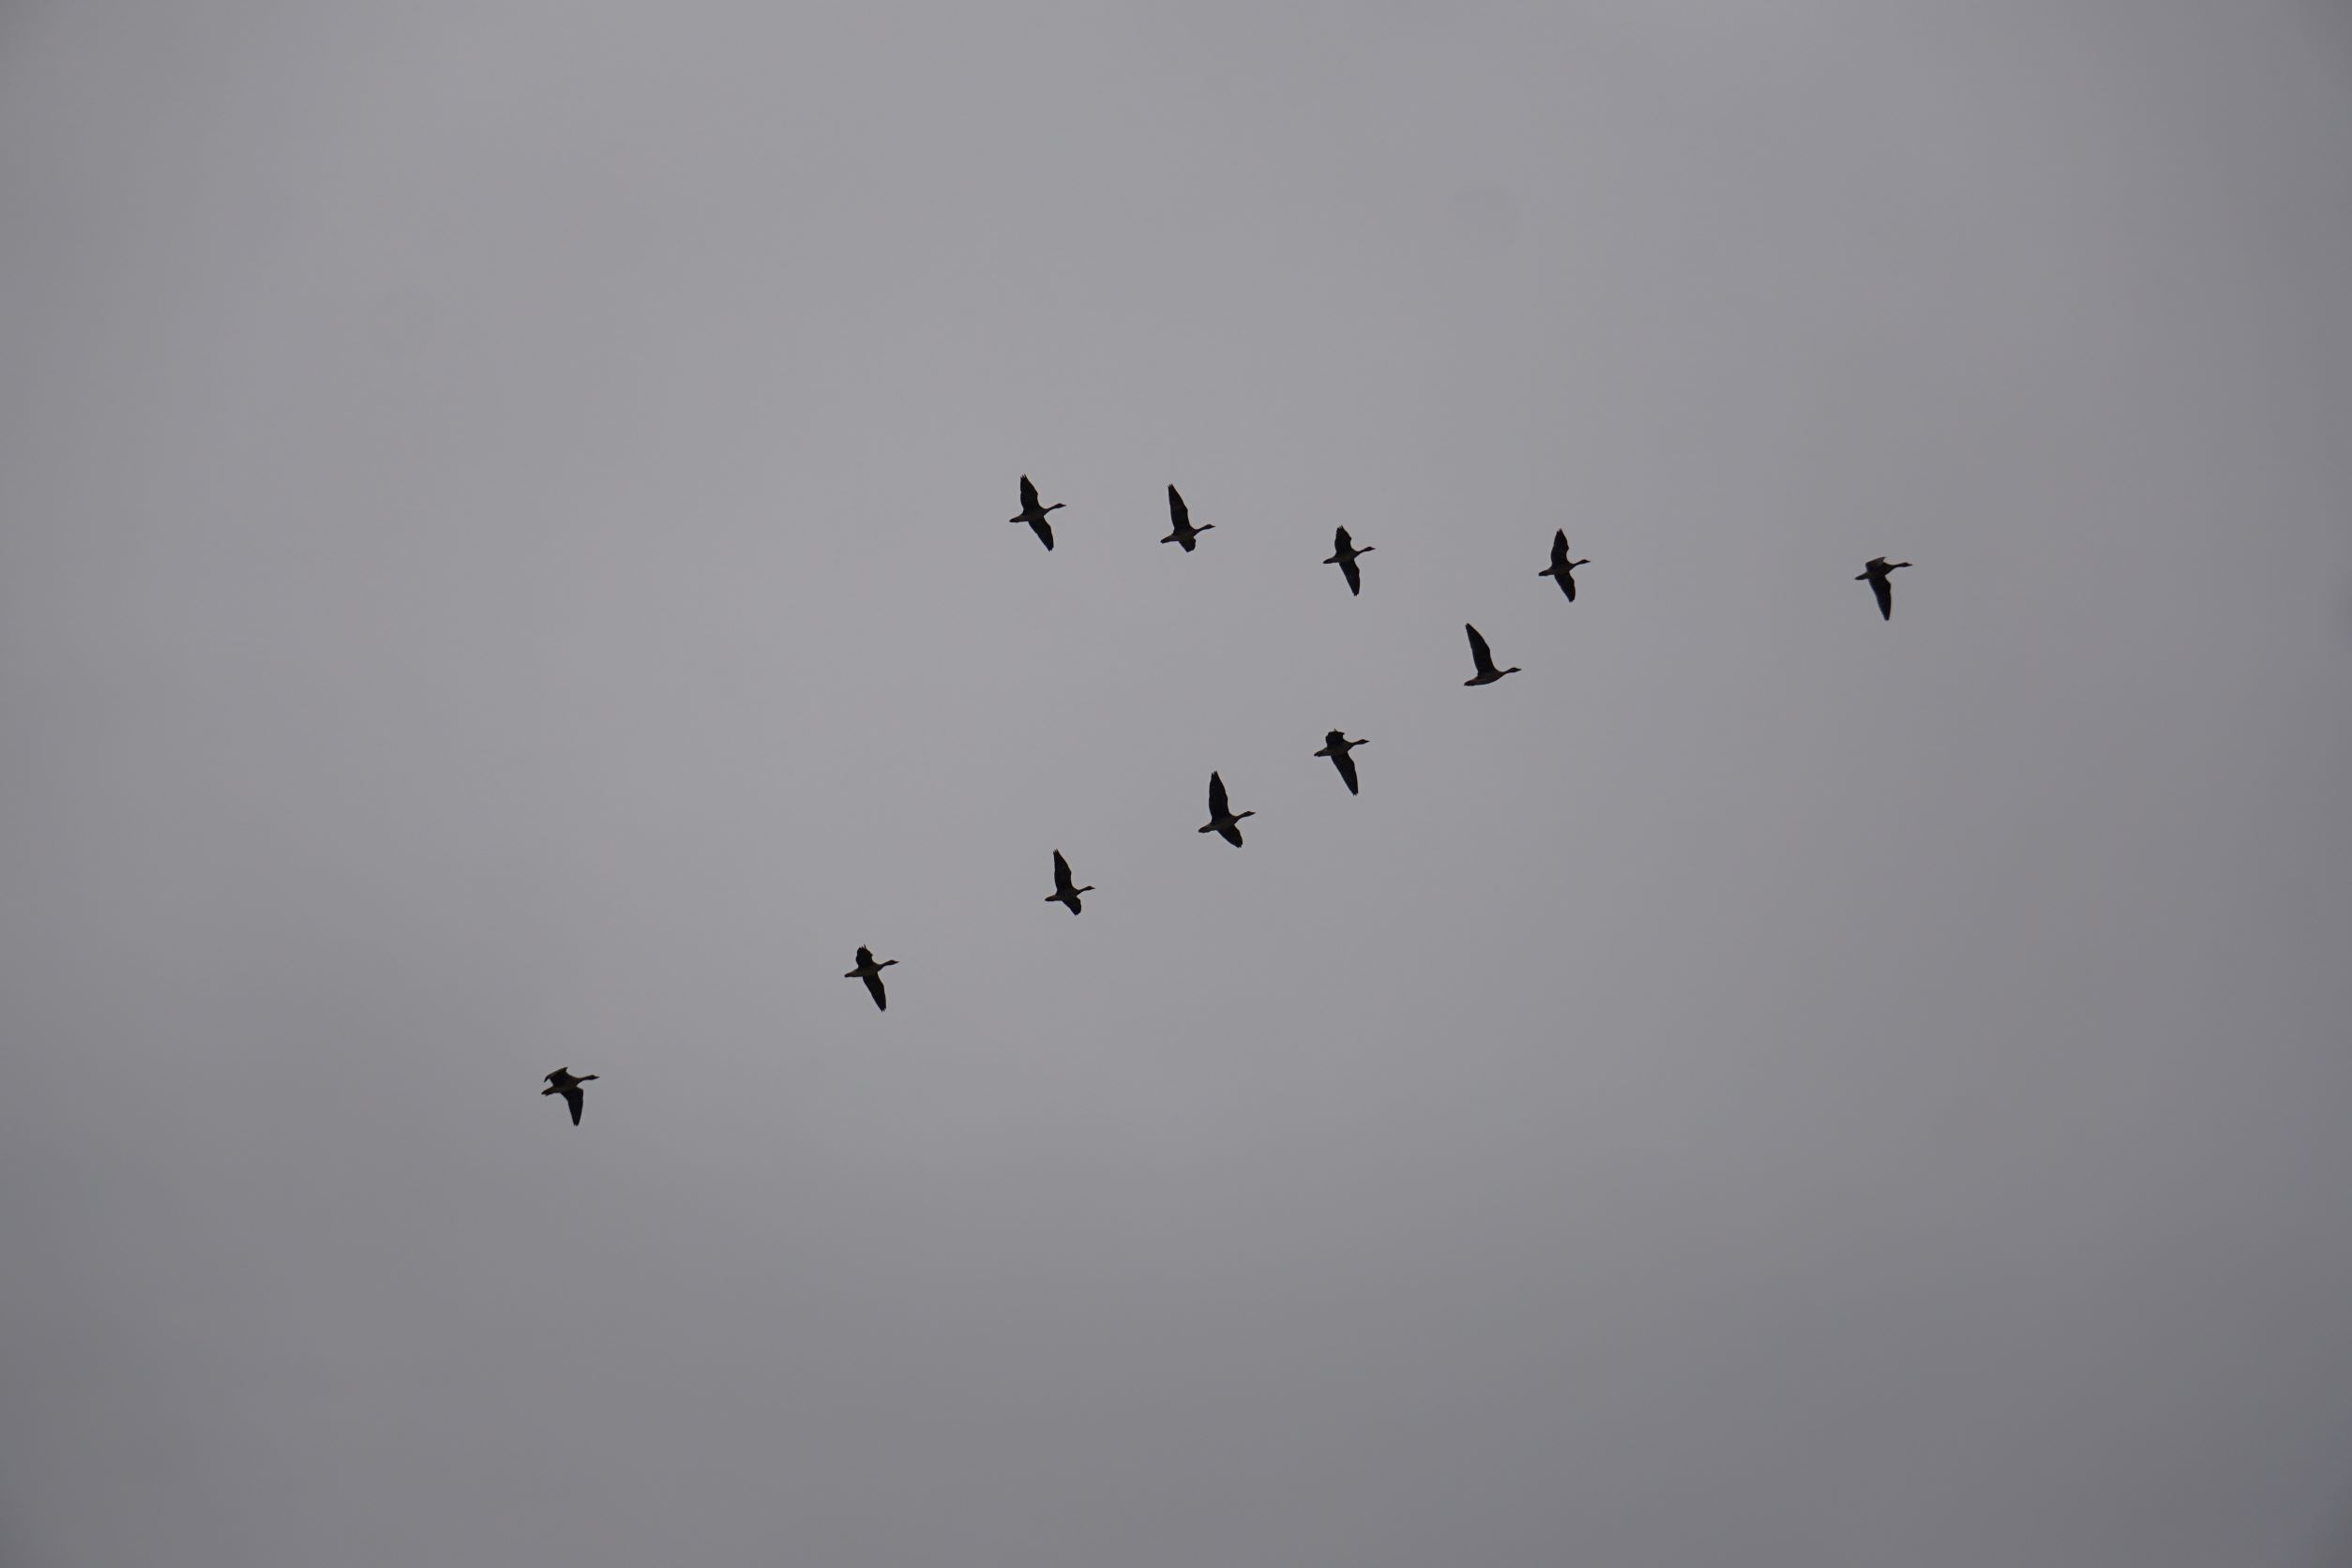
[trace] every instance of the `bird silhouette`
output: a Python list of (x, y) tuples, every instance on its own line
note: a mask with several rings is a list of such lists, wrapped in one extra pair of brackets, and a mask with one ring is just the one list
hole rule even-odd
[(1352, 796), (1359, 792), (1357, 770), (1349, 752), (1352, 747), (1368, 743), (1364, 740), (1349, 740), (1339, 729), (1326, 732), (1324, 746), (1315, 752), (1315, 756), (1330, 758)]
[(1575, 567), (1590, 564), (1589, 560), (1569, 560), (1570, 550), (1563, 530), (1557, 530), (1550, 552), (1550, 565), (1538, 576), (1553, 577), (1566, 598), (1572, 602), (1576, 598), (1576, 588), (1573, 573)]
[(1499, 671), (1495, 666), (1487, 643), (1474, 626), (1466, 624), (1466, 629), (1477, 673), (1464, 685), (1473, 686), (1495, 683), (1509, 673), (1519, 672), (1519, 666)]
[(584, 1107), (584, 1091), (580, 1086), (586, 1082), (596, 1080), (600, 1075), (593, 1074), (576, 1077), (563, 1066), (545, 1076), (548, 1086), (542, 1092), (543, 1096), (561, 1094), (568, 1106), (573, 1124), (580, 1125)]
[(1890, 563), (1882, 555), (1868, 562), (1863, 572), (1856, 576), (1855, 580), (1867, 580), (1871, 585), (1883, 619), (1891, 621), (1892, 595), (1889, 574), (1893, 570), (1911, 566), (1909, 562)]
[(1008, 520), (1018, 522), (1027, 522), (1049, 552), (1054, 547), (1053, 532), (1047, 516), (1050, 511), (1063, 508), (1065, 504), (1059, 503), (1041, 507), (1039, 494), (1030, 478), (1024, 475), (1019, 481), (1022, 510)]
[(1197, 830), (1201, 833), (1215, 832), (1230, 844), (1239, 847), (1244, 842), (1238, 824), (1241, 820), (1255, 815), (1255, 811), (1244, 811), (1235, 814), (1229, 810), (1227, 792), (1219, 774), (1213, 771), (1209, 788), (1210, 822)]
[(869, 947), (861, 945), (856, 951), (857, 965), (850, 972), (846, 972), (843, 977), (862, 979), (879, 1010), (886, 1010), (887, 1001), (881, 970), (899, 963), (897, 959), (876, 961)]
[(1352, 596), (1360, 594), (1361, 577), (1356, 558), (1372, 551), (1378, 547), (1354, 548), (1347, 528), (1342, 526), (1335, 529), (1334, 539), (1334, 555), (1326, 558), (1322, 564), (1335, 564), (1339, 565)]
[(1060, 902), (1065, 905), (1074, 916), (1083, 912), (1079, 894), (1094, 891), (1093, 886), (1075, 887), (1073, 875), (1063, 854), (1057, 849), (1053, 854), (1055, 892), (1048, 896), (1044, 901)]
[(1214, 524), (1195, 525), (1190, 522), (1188, 506), (1172, 484), (1167, 488), (1173, 531), (1158, 542), (1176, 543), (1187, 553), (1195, 550), (1198, 535), (1214, 529)]

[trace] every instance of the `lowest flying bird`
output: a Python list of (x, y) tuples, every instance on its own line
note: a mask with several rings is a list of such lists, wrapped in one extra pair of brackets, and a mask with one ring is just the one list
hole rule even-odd
[(1074, 886), (1074, 877), (1063, 854), (1057, 849), (1053, 853), (1055, 892), (1046, 897), (1045, 901), (1063, 903), (1074, 916), (1083, 912), (1079, 895), (1095, 890), (1093, 886), (1079, 887)]
[(1858, 575), (1853, 580), (1867, 580), (1871, 585), (1883, 619), (1891, 621), (1892, 594), (1889, 574), (1893, 570), (1911, 566), (1909, 562), (1891, 563), (1882, 555), (1868, 562), (1863, 572)]
[(1550, 552), (1550, 565), (1538, 576), (1553, 577), (1566, 598), (1572, 602), (1576, 598), (1576, 588), (1573, 573), (1576, 567), (1591, 564), (1589, 560), (1571, 560), (1569, 548), (1563, 530), (1556, 530)]
[(1351, 748), (1369, 742), (1364, 739), (1349, 740), (1340, 729), (1327, 732), (1324, 746), (1312, 755), (1330, 758), (1352, 796), (1359, 792), (1357, 768), (1349, 753)]
[(1029, 523), (1048, 552), (1054, 548), (1053, 532), (1047, 514), (1053, 510), (1063, 509), (1065, 504), (1058, 503), (1041, 507), (1039, 493), (1029, 477), (1024, 474), (1018, 482), (1023, 510), (1007, 520)]
[(545, 1076), (548, 1086), (542, 1090), (542, 1096), (561, 1094), (568, 1106), (573, 1124), (580, 1125), (584, 1107), (584, 1091), (580, 1085), (598, 1078), (599, 1075), (593, 1074), (576, 1077), (564, 1066)]
[(842, 977), (862, 979), (879, 1010), (886, 1010), (887, 1001), (881, 970), (899, 963), (897, 959), (876, 961), (869, 947), (862, 945), (856, 949), (856, 966)]
[(1190, 521), (1188, 506), (1175, 487), (1171, 484), (1167, 488), (1173, 531), (1159, 541), (1163, 543), (1177, 543), (1187, 554), (1195, 550), (1198, 535), (1214, 528), (1214, 524), (1195, 525)]
[(1213, 771), (1209, 788), (1210, 821), (1196, 831), (1201, 833), (1215, 832), (1230, 844), (1239, 847), (1244, 842), (1238, 824), (1241, 820), (1255, 815), (1255, 811), (1244, 811), (1237, 814), (1230, 811), (1226, 789), (1218, 773)]
[(1348, 528), (1341, 526), (1334, 530), (1334, 555), (1325, 558), (1321, 564), (1335, 564), (1339, 565), (1352, 596), (1360, 595), (1361, 576), (1357, 560), (1362, 554), (1370, 553), (1378, 547), (1365, 547), (1359, 549), (1353, 545)]

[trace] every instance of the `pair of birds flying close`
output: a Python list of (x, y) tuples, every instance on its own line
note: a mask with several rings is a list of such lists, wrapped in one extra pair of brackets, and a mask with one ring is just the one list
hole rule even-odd
[[(1041, 498), (1033, 481), (1025, 475), (1018, 480), (1022, 510), (1007, 521), (1028, 523), (1048, 550), (1054, 549), (1054, 535), (1047, 514), (1064, 507), (1065, 504), (1041, 505)], [(1158, 542), (1178, 544), (1187, 554), (1195, 550), (1199, 535), (1214, 528), (1215, 524), (1192, 524), (1187, 505), (1174, 485), (1167, 487), (1172, 531)]]
[[(1209, 787), (1210, 821), (1195, 831), (1201, 833), (1214, 832), (1234, 847), (1241, 847), (1244, 840), (1238, 825), (1241, 821), (1256, 814), (1254, 810), (1232, 812), (1220, 772), (1213, 771)], [(1349, 740), (1340, 729), (1326, 733), (1325, 745), (1312, 755), (1330, 758), (1351, 795), (1360, 793), (1357, 768), (1349, 752), (1356, 746), (1369, 743), (1363, 739)]]
[[(1591, 564), (1590, 560), (1572, 560), (1564, 530), (1556, 530), (1548, 565), (1537, 575), (1554, 578), (1566, 598), (1573, 603), (1577, 595), (1573, 572), (1576, 567)], [(1352, 596), (1361, 594), (1361, 572), (1356, 561), (1362, 555), (1371, 553), (1377, 547), (1355, 547), (1347, 527), (1341, 526), (1334, 531), (1334, 554), (1321, 563), (1339, 565)]]

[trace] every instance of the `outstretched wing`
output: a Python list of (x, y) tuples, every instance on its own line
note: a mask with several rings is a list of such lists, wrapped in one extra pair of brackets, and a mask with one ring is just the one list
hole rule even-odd
[(886, 1010), (887, 1003), (884, 985), (881, 974), (878, 970), (862, 976), (864, 983), (879, 1010)]
[(1361, 579), (1360, 570), (1353, 556), (1343, 556), (1339, 564), (1352, 596), (1360, 594)]
[(580, 1124), (584, 1108), (584, 1090), (576, 1084), (563, 1090), (563, 1096), (569, 1108), (572, 1123), (576, 1125)]
[(1869, 579), (1883, 620), (1891, 621), (1892, 588), (1890, 576), (1882, 571)]
[(1036, 509), (1039, 504), (1039, 494), (1031, 479), (1024, 474), (1019, 479), (1019, 490), (1024, 511)]
[(1466, 631), (1474, 661), (1480, 671), (1484, 672), (1493, 668), (1491, 656), (1488, 644), (1473, 625), (1466, 624)]
[(1350, 755), (1345, 751), (1334, 750), (1331, 759), (1352, 796), (1359, 792), (1357, 769)]
[(1229, 805), (1227, 792), (1219, 773), (1213, 771), (1209, 791), (1210, 812), (1213, 819), (1223, 819), (1229, 815)]
[(1555, 572), (1565, 572), (1571, 552), (1563, 530), (1556, 530), (1550, 551), (1550, 565)]
[(1028, 519), (1030, 524), (1048, 550), (1054, 549), (1054, 538), (1050, 522), (1041, 516)]
[(1053, 852), (1054, 881), (1057, 895), (1067, 897), (1073, 893), (1074, 881), (1070, 868), (1063, 853), (1057, 850)]
[(1171, 484), (1168, 488), (1170, 513), (1174, 530), (1181, 534), (1190, 529), (1188, 506), (1175, 487)]

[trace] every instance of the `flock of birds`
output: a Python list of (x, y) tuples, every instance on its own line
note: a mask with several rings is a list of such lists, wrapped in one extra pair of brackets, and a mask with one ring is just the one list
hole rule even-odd
[[(1208, 793), (1210, 820), (1196, 831), (1216, 834), (1233, 847), (1244, 844), (1239, 823), (1255, 811), (1231, 811), (1227, 789), (1218, 772), (1211, 772)], [(1048, 552), (1055, 547), (1049, 514), (1066, 504), (1043, 505), (1034, 484), (1025, 474), (1019, 478), (1020, 511), (1007, 520), (1029, 525)], [(1359, 793), (1359, 777), (1351, 750), (1369, 742), (1332, 730), (1314, 756), (1329, 758), (1351, 795)], [(1547, 566), (1537, 575), (1552, 578), (1568, 602), (1576, 599), (1576, 569), (1591, 562), (1572, 558), (1564, 530), (1555, 530)], [(1158, 542), (1178, 544), (1187, 554), (1196, 550), (1199, 535), (1216, 525), (1193, 523), (1185, 502), (1173, 484), (1167, 487), (1172, 531)], [(1334, 553), (1321, 564), (1338, 565), (1352, 597), (1361, 594), (1362, 575), (1358, 561), (1377, 547), (1356, 547), (1346, 526), (1334, 530)], [(862, 981), (879, 1011), (887, 1009), (887, 995), (882, 971), (900, 961), (876, 958), (869, 946), (857, 947), (855, 966), (842, 976)], [(563, 1066), (547, 1075), (543, 1096), (562, 1095), (577, 1126), (584, 1109), (584, 1083), (597, 1079), (597, 1074), (577, 1075)], [(1488, 644), (1474, 625), (1464, 625), (1475, 671), (1465, 686), (1487, 686), (1520, 671), (1519, 667), (1497, 668)], [(1082, 895), (1095, 889), (1078, 885), (1065, 856), (1057, 848), (1052, 854), (1054, 889), (1044, 901), (1061, 903), (1075, 916), (1082, 912)], [(1883, 621), (1892, 617), (1891, 573), (1912, 564), (1873, 557), (1853, 580), (1869, 582)]]

